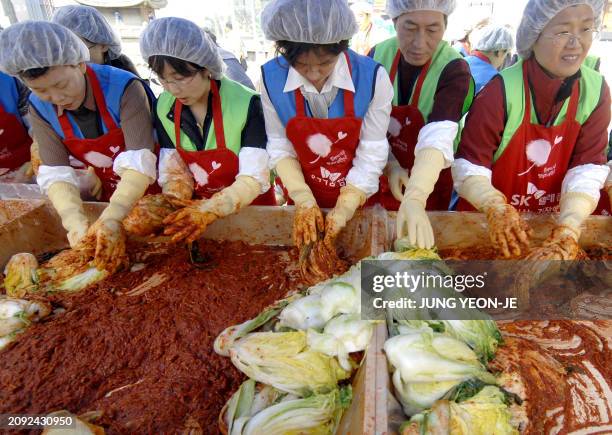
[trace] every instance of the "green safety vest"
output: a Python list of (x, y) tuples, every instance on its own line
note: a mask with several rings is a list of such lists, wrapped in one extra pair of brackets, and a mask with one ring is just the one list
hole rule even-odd
[[(525, 104), (525, 97), (522, 66), (524, 60), (519, 60), (516, 64), (500, 72), (503, 80), (505, 96), (507, 119), (501, 143), (494, 156), (494, 162), (502, 155), (505, 149), (520, 126), (524, 116)], [(598, 105), (600, 100), (603, 77), (600, 73), (583, 65), (581, 69), (579, 102), (577, 109), (576, 120), (580, 125), (584, 124)], [(569, 104), (570, 96), (565, 101), (553, 125), (558, 125), (564, 122)], [(534, 109), (531, 110), (531, 124), (537, 124), (538, 120)], [(532, 95), (531, 107), (534, 108)]]
[(583, 65), (592, 69), (596, 71), (599, 71), (600, 63), (601, 59), (597, 56), (593, 55), (588, 55), (583, 62)]
[[(456, 59), (464, 59), (461, 55), (445, 41), (441, 41), (433, 55), (432, 60), (422, 87), (418, 104), (418, 108), (422, 115), (426, 124), (433, 109), (434, 99), (440, 77), (445, 67), (452, 61)], [(399, 48), (397, 37), (393, 37), (376, 45), (373, 59), (382, 64), (390, 75), (393, 62)], [(468, 111), (472, 103), (474, 95), (474, 81), (470, 77), (470, 88), (465, 98), (462, 110), (462, 115)], [(394, 91), (393, 105), (398, 105), (399, 97), (399, 72), (395, 78), (393, 85)], [(455, 150), (460, 139), (461, 131), (459, 131), (455, 140)], [(412, 101), (414, 91), (414, 87), (409, 101)]]
[[(241, 146), (241, 135), (246, 124), (251, 98), (258, 93), (238, 83), (223, 76), (219, 90), (222, 106), (223, 123), (226, 146), (238, 156)], [(165, 90), (158, 99), (156, 108), (158, 117), (164, 129), (175, 146), (176, 142), (174, 122), (166, 117), (175, 104), (175, 97)], [(217, 148), (215, 129), (211, 125), (206, 139), (205, 150), (211, 150)], [(196, 146), (182, 130), (180, 140), (181, 148), (187, 151), (198, 151)]]

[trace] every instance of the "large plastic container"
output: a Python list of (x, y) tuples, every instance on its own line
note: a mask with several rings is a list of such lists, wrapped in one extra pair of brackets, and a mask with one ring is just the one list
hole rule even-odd
[[(0, 225), (0, 267), (3, 267), (13, 254), (21, 252), (30, 252), (36, 254), (55, 251), (68, 247), (68, 242), (59, 217), (50, 203), (41, 200), (35, 201), (9, 200), (0, 202), (0, 206), (4, 206), (15, 211), (5, 223)], [(205, 238), (217, 240), (238, 240), (253, 244), (284, 245), (292, 245), (292, 228), (294, 207), (272, 207), (254, 206), (244, 209), (239, 213), (213, 223), (206, 231)], [(350, 259), (355, 262), (366, 256), (379, 254), (385, 249), (387, 233), (386, 213), (380, 206), (360, 211), (341, 234), (338, 243), (341, 248)], [(375, 356), (373, 352), (367, 354), (354, 379), (353, 387), (354, 399), (351, 406), (344, 414), (338, 433), (344, 435), (374, 434), (375, 419), (371, 418), (374, 393), (376, 370)], [(102, 212), (106, 205), (102, 203), (85, 203), (85, 210), (91, 222)], [(369, 348), (376, 349), (375, 336)]]
[[(377, 328), (370, 352), (370, 356), (376, 364), (376, 374), (373, 378), (376, 384), (364, 387), (369, 391), (375, 391), (375, 397), (367, 399), (373, 401), (375, 405), (365, 407), (369, 413), (365, 418), (375, 421), (373, 431), (367, 433), (379, 435), (393, 435), (398, 433), (399, 425), (407, 419), (404, 414), (400, 404), (392, 393), (392, 384), (388, 364), (382, 349), (388, 336), (386, 326), (381, 324)], [(453, 248), (463, 248), (473, 246), (485, 246), (490, 244), (485, 215), (480, 213), (470, 212), (428, 212), (438, 249)], [(601, 246), (612, 246), (612, 218), (604, 216), (590, 216), (586, 222), (580, 241), (582, 247)], [(554, 227), (556, 216), (530, 214), (524, 216), (534, 233), (533, 240), (540, 241), (546, 238)], [(396, 237), (396, 212), (388, 212), (386, 221), (386, 249), (391, 249), (392, 243)]]

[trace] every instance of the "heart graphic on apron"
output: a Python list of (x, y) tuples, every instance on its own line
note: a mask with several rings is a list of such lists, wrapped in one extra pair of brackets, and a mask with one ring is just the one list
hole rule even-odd
[(532, 164), (527, 170), (517, 175), (520, 176), (525, 175), (532, 170), (534, 166), (540, 167), (544, 166), (547, 162), (549, 158), (552, 148), (552, 146), (548, 140), (543, 139), (539, 139), (531, 142), (527, 144), (526, 149), (527, 158)]
[(339, 132), (338, 133), (338, 141), (341, 140), (342, 140), (347, 137), (347, 133), (346, 133), (342, 131), (341, 131)]
[(221, 164), (215, 161), (213, 161), (212, 164), (213, 172), (221, 167)]
[(195, 163), (191, 163), (190, 165), (189, 163), (189, 168), (193, 175), (196, 182), (199, 186), (203, 186), (207, 184), (208, 184), (208, 177), (209, 175), (199, 164)]
[(113, 154), (113, 155), (119, 153), (119, 152), (121, 149), (121, 147), (117, 146), (112, 146), (111, 145), (110, 150)]
[(0, 134), (1, 136), (4, 132), (4, 129), (0, 129)]
[(326, 136), (320, 133), (315, 134), (308, 137), (307, 142), (308, 147), (313, 153), (317, 155), (316, 159), (310, 162), (310, 164), (316, 163), (320, 158), (325, 158), (330, 154), (332, 145), (344, 139), (348, 136), (346, 132), (340, 131), (337, 135), (338, 139), (333, 142)]
[(109, 168), (113, 166), (113, 160), (112, 158), (101, 153), (96, 151), (89, 151), (83, 156), (87, 161), (94, 166), (100, 168)]

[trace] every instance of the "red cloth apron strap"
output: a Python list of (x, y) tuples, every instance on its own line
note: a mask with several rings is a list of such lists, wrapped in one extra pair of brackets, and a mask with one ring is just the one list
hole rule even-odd
[[(86, 73), (91, 85), (93, 94), (97, 109), (101, 116), (107, 131), (110, 131), (118, 128), (118, 127), (108, 110), (103, 92), (98, 79), (94, 71), (87, 65)], [(59, 121), (66, 139), (78, 138), (75, 132), (72, 124), (69, 120), (65, 112), (59, 117)]]

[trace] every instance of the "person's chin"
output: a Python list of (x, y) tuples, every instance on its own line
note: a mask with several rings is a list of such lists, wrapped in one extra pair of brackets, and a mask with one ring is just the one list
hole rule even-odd
[(410, 65), (418, 67), (425, 65), (429, 59), (430, 58), (426, 55), (420, 55), (408, 54), (408, 56), (405, 56), (405, 59)]

